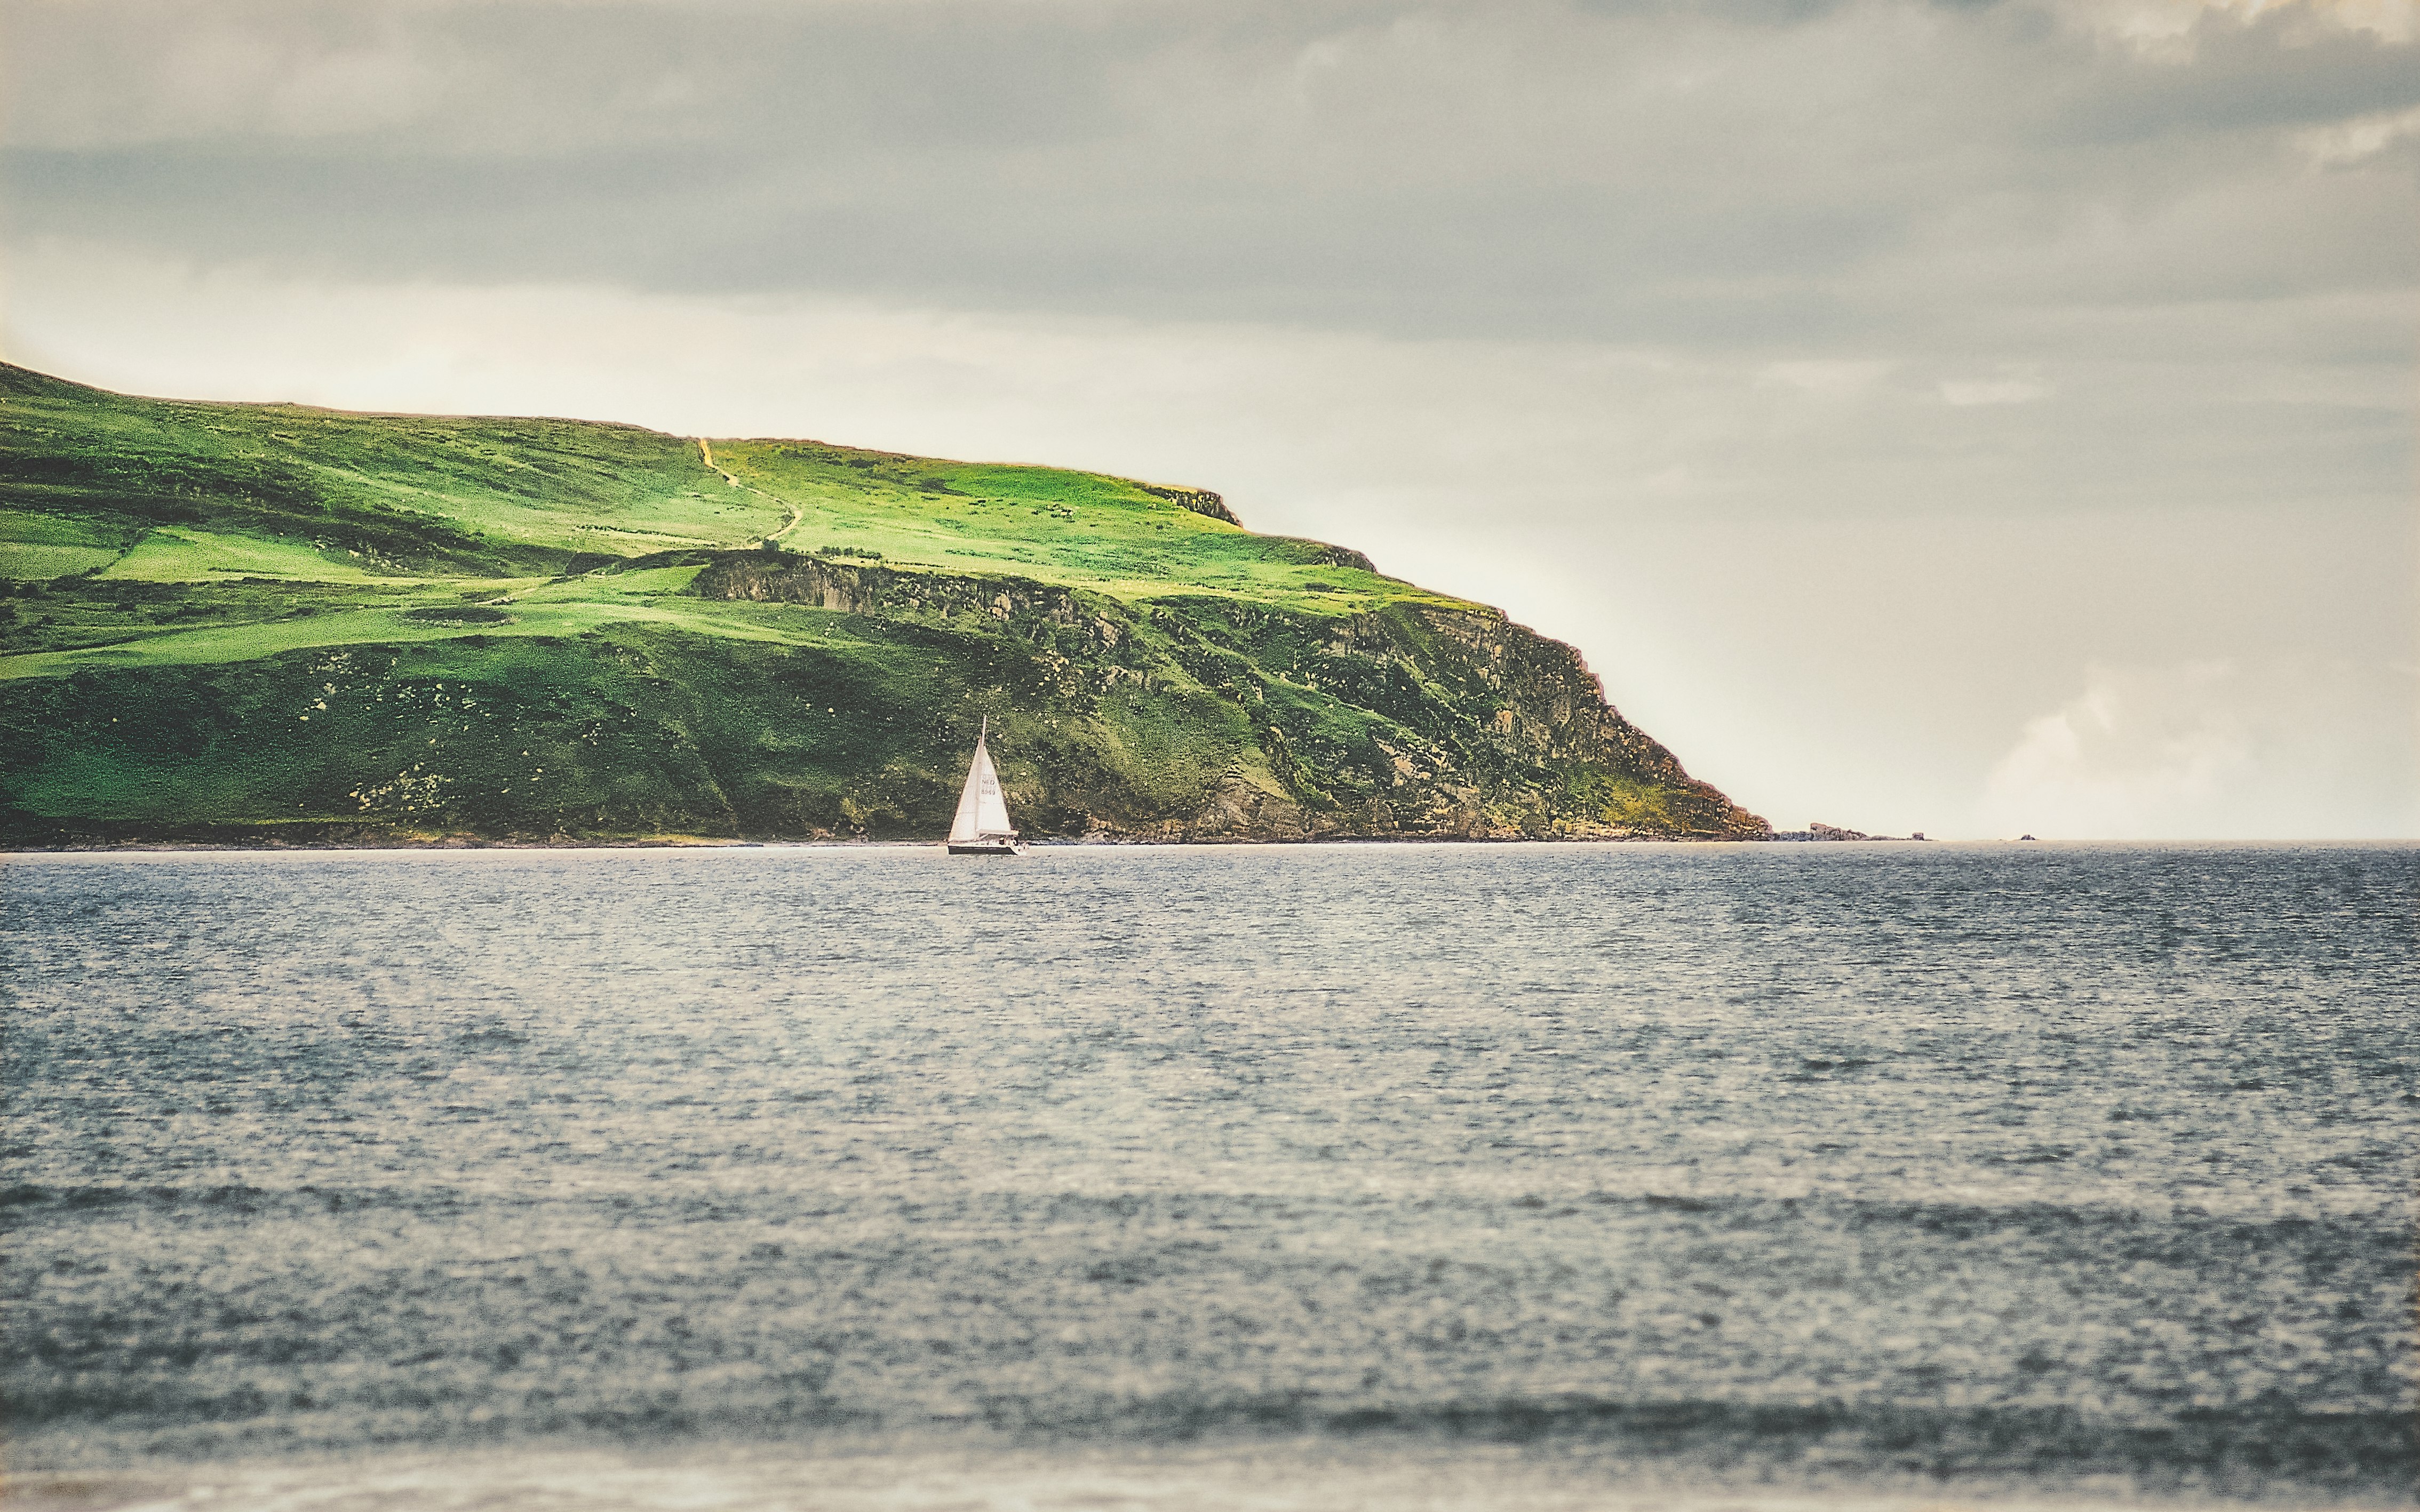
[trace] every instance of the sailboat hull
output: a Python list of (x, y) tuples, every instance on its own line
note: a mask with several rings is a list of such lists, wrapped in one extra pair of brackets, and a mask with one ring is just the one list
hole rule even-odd
[(1013, 841), (978, 841), (949, 843), (946, 850), (950, 856), (1016, 856), (1023, 854), (1022, 847)]

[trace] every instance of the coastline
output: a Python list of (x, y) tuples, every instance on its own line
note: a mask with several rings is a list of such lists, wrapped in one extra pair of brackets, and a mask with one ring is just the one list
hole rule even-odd
[[(865, 850), (923, 850), (941, 847), (940, 840), (881, 839), (869, 837), (737, 839), (677, 835), (595, 839), (382, 838), (367, 836), (296, 842), (268, 836), (257, 840), (186, 841), (149, 838), (47, 845), (0, 843), (0, 856), (86, 855), (272, 854), (325, 852), (615, 851), (718, 851), (765, 849)], [(1786, 834), (1753, 836), (1714, 834), (1631, 835), (1462, 835), (1432, 834), (1279, 836), (1093, 836), (1027, 840), (1029, 850), (1118, 849), (1196, 847), (1228, 848), (1338, 846), (1666, 845), (1689, 844), (1750, 845), (1807, 843)], [(1842, 843), (1936, 843), (1909, 838), (1876, 836)]]

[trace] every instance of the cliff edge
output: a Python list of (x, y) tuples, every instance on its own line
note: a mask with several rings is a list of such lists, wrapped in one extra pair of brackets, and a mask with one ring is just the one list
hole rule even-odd
[(1033, 839), (1138, 840), (1761, 838), (1770, 831), (1617, 712), (1577, 654), (1483, 607), (1388, 578), (1350, 548), (1245, 531), (1217, 494), (1062, 470), (941, 461), (799, 440), (696, 440), (579, 421), (378, 415), (130, 398), (0, 366), (0, 842), (19, 846), (130, 843), (451, 843), (932, 838), (944, 827), (976, 727), (985, 719), (1016, 819)]

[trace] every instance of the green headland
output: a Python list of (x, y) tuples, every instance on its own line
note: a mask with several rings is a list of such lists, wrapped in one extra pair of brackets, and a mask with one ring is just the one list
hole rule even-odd
[(802, 440), (690, 439), (585, 421), (350, 414), (286, 405), (190, 403), (121, 396), (0, 363), (0, 844), (518, 842), (939, 837), (984, 717), (1015, 815), (1031, 837), (1175, 840), (1388, 837), (1755, 838), (1767, 830), (1610, 708), (1576, 654), (1484, 608), (1384, 576), (1356, 550), (1245, 531), (1215, 494), (1058, 469), (950, 462)]

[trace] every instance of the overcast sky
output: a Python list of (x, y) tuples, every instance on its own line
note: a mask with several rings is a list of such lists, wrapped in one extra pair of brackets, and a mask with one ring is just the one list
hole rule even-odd
[(1347, 0), (6, 0), (0, 7), (0, 353), (66, 376), (140, 393), (632, 420), (684, 433), (795, 435), (938, 455), (1046, 461), (1218, 488), (1252, 527), (1348, 542), (1395, 574), (1489, 601), (1582, 649), (1617, 703), (1705, 777), (1774, 821), (1942, 835), (2350, 837), (2420, 832), (2420, 0), (1718, 0), (1421, 5)]

